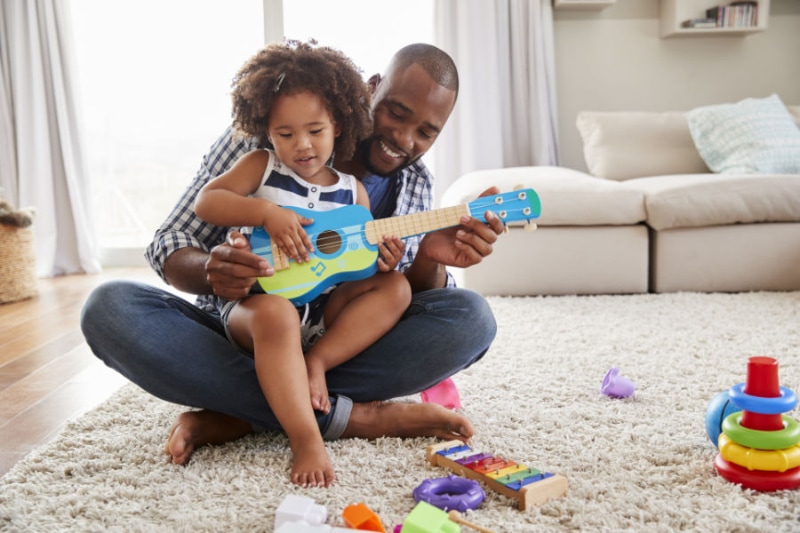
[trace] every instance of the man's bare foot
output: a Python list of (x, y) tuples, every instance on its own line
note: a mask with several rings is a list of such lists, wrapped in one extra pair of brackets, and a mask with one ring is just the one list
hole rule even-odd
[(171, 456), (173, 464), (186, 465), (195, 449), (208, 444), (220, 444), (232, 441), (242, 437), (252, 432), (250, 424), (239, 419), (223, 414), (206, 410), (190, 411), (180, 414), (170, 431), (169, 436), (164, 448), (164, 453)]
[(293, 456), (291, 479), (292, 483), (303, 487), (314, 486), (328, 487), (335, 482), (335, 473), (329, 459), (324, 443), (321, 438), (317, 439), (300, 439), (290, 440)]
[(355, 403), (342, 438), (362, 438), (373, 439), (381, 437), (436, 437), (447, 440), (456, 439), (466, 443), (474, 434), (474, 429), (470, 421), (464, 416), (437, 404), (431, 403), (375, 402), (371, 403)]

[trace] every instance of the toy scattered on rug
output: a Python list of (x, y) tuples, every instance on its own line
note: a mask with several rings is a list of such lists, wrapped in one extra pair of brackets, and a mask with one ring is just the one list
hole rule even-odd
[(719, 393), (712, 399), (707, 408), (705, 424), (708, 437), (715, 447), (718, 447), (719, 436), (722, 434), (722, 424), (725, 418), (730, 415), (742, 411), (730, 399), (729, 389)]
[(275, 531), (300, 531), (294, 526), (322, 526), (327, 518), (327, 509), (321, 505), (315, 504), (313, 499), (300, 495), (290, 495), (286, 495), (276, 510), (274, 527)]
[(462, 406), (459, 393), (455, 384), (451, 378), (448, 378), (426, 390), (420, 393), (421, 399), (424, 402), (436, 403), (450, 409), (460, 409)]
[(563, 476), (546, 472), (485, 453), (478, 452), (459, 441), (455, 440), (436, 444), (427, 448), (426, 458), (431, 465), (444, 467), (462, 476), (482, 482), (495, 491), (517, 501), (519, 510), (525, 510), (531, 506), (541, 505), (551, 499), (565, 495), (569, 487), (567, 481)]
[(416, 502), (424, 501), (444, 511), (455, 510), (462, 512), (475, 509), (485, 500), (485, 493), (477, 481), (452, 475), (445, 477), (424, 480), (412, 493)]
[(458, 511), (453, 510), (448, 513), (424, 501), (420, 501), (404, 521), (403, 524), (395, 527), (394, 533), (461, 533), (460, 524), (484, 533), (494, 533), (493, 530), (488, 529), (462, 518)]
[(619, 374), (620, 370), (616, 367), (612, 367), (606, 374), (601, 385), (601, 393), (612, 398), (627, 398), (633, 395), (635, 388), (634, 382), (627, 378)]
[(274, 529), (276, 533), (341, 533), (359, 531), (374, 531), (386, 533), (378, 517), (363, 503), (353, 504), (346, 507), (342, 514), (347, 528), (335, 527), (325, 524), (327, 517), (327, 510), (324, 506), (315, 504), (313, 499), (300, 495), (286, 495), (276, 511)]
[[(716, 436), (719, 452), (713, 463), (717, 471), (726, 480), (757, 491), (773, 491), (800, 488), (800, 426), (797, 421), (784, 414), (797, 407), (798, 399), (794, 392), (779, 383), (777, 361), (772, 357), (756, 356), (748, 359), (746, 381), (733, 386), (727, 393), (728, 400), (718, 394), (710, 404), (706, 414), (706, 429), (713, 442)], [(721, 428), (716, 427), (721, 419)]]
[(377, 515), (363, 503), (358, 503), (347, 506), (343, 511), (342, 516), (347, 526), (357, 530), (364, 530), (385, 533), (385, 530), (381, 521)]

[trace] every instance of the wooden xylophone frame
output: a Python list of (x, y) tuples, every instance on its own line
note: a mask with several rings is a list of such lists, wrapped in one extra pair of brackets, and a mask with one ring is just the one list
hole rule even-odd
[[(447, 457), (447, 450), (465, 449), (472, 450), (460, 441), (454, 440), (436, 444), (428, 447), (426, 451), (426, 459), (431, 465), (444, 467), (464, 477), (478, 481), (486, 485), (493, 490), (518, 502), (518, 508), (522, 510), (541, 505), (550, 500), (565, 495), (568, 489), (568, 483), (566, 478), (560, 475), (541, 472), (548, 477), (529, 483), (521, 485), (518, 489), (512, 488), (485, 474)], [(475, 455), (482, 455), (485, 459), (476, 459), (476, 461), (485, 461), (487, 456), (495, 461), (496, 465), (502, 468), (485, 473), (504, 469), (518, 467), (516, 472), (522, 472), (529, 467), (476, 452), (471, 452)]]

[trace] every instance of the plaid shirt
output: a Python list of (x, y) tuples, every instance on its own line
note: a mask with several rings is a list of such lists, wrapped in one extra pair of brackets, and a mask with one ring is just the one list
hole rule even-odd
[[(197, 217), (194, 211), (194, 202), (201, 188), (213, 178), (225, 172), (243, 155), (259, 147), (255, 139), (235, 140), (229, 127), (204, 157), (199, 171), (163, 224), (159, 227), (145, 253), (145, 257), (157, 274), (164, 279), (164, 266), (167, 259), (173, 252), (185, 247), (194, 247), (207, 252), (225, 240), (229, 228), (208, 224)], [(397, 193), (394, 215), (405, 215), (430, 210), (432, 206), (432, 195), (433, 177), (422, 161), (418, 161), (404, 169), (395, 177), (396, 187), (386, 187), (386, 194)], [(402, 273), (408, 269), (416, 256), (422, 236), (407, 237), (404, 255), (397, 267)], [(196, 304), (206, 311), (215, 312), (220, 298), (213, 295), (199, 295)], [(447, 286), (455, 286), (452, 276), (448, 273)]]

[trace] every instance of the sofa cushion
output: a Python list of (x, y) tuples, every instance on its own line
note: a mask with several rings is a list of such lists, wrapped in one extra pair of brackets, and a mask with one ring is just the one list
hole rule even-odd
[(712, 171), (720, 173), (800, 173), (800, 131), (792, 116), (778, 96), (774, 94), (766, 98), (748, 98), (736, 103), (707, 106), (694, 109), (686, 113), (691, 134), (700, 155)]
[(698, 227), (744, 223), (771, 222), (791, 222), (800, 221), (800, 175), (762, 174), (755, 175), (717, 174), (652, 176), (641, 179), (629, 180), (625, 184), (644, 193), (648, 225), (656, 230), (690, 227)]
[(446, 191), (442, 198), (442, 206), (450, 206), (470, 202), (488, 187), (495, 185), (503, 192), (512, 190), (518, 185), (533, 188), (541, 199), (542, 213), (536, 224), (547, 226), (629, 225), (645, 221), (643, 193), (629, 187), (625, 184), (596, 178), (579, 171), (561, 167), (543, 166), (531, 166), (479, 171), (468, 173), (456, 180)]
[(577, 126), (582, 138), (584, 157), (590, 174), (608, 179), (621, 180), (657, 175), (707, 173), (708, 168), (696, 149), (690, 133), (685, 112), (592, 112), (586, 111), (578, 114)]

